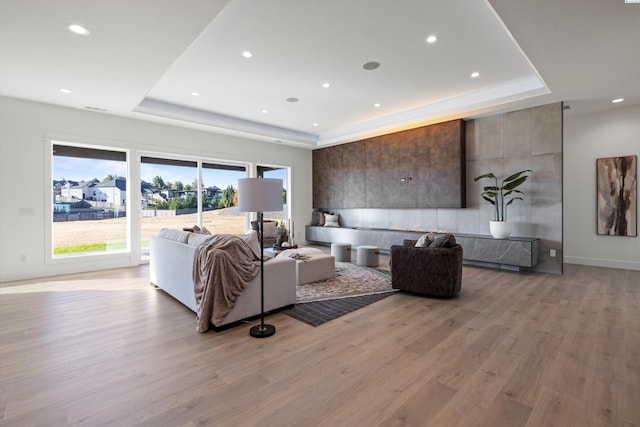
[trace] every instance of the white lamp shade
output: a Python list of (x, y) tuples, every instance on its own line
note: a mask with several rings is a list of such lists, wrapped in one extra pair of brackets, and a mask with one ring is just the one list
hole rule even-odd
[(244, 178), (238, 180), (238, 199), (239, 211), (244, 212), (263, 212), (282, 211), (283, 207), (283, 190), (282, 179), (268, 178)]

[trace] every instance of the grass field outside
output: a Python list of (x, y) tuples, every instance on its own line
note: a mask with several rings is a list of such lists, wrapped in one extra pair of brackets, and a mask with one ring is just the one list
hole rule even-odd
[[(54, 255), (70, 255), (74, 254), (119, 251), (126, 249), (126, 218), (113, 218), (115, 219), (57, 222), (53, 223), (53, 231)], [(213, 234), (233, 234), (240, 235), (246, 232), (246, 218), (244, 213), (239, 213), (236, 208), (223, 209), (203, 212), (203, 225)], [(169, 228), (180, 229), (197, 225), (197, 214), (192, 214), (158, 217), (142, 217), (140, 234), (143, 253), (148, 252), (149, 237), (158, 234), (162, 228)], [(284, 212), (265, 214), (265, 219), (267, 217), (280, 220), (284, 218)]]

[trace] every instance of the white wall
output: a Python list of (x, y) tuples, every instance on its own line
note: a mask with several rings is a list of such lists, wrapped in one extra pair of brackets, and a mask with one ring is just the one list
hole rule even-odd
[(564, 131), (564, 183), (564, 261), (569, 263), (627, 269), (640, 270), (640, 237), (600, 236), (596, 234), (596, 159), (601, 158), (634, 155), (640, 156), (640, 107), (634, 107), (573, 117), (569, 115), (565, 116)]
[[(304, 224), (308, 223), (311, 211), (311, 185), (312, 156), (310, 150), (125, 118), (5, 97), (0, 97), (0, 181), (4, 188), (0, 202), (0, 282), (134, 265), (139, 262), (139, 252), (133, 248), (131, 254), (114, 254), (91, 257), (90, 261), (79, 258), (57, 262), (48, 261), (46, 233), (51, 215), (44, 200), (51, 195), (49, 176), (50, 160), (45, 149), (50, 139), (125, 148), (135, 151), (149, 151), (201, 157), (211, 159), (238, 161), (291, 167), (292, 218), (296, 226), (296, 240), (303, 240)], [(139, 178), (139, 170), (131, 170), (130, 177), (132, 182)]]

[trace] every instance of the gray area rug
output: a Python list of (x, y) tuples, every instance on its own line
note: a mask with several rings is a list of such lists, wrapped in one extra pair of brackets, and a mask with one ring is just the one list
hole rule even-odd
[(336, 277), (318, 282), (297, 286), (297, 303), (303, 303), (375, 294), (393, 292), (391, 285), (391, 280), (389, 274), (372, 268), (364, 267), (348, 262), (335, 262)]
[(282, 313), (315, 327), (392, 295), (395, 290), (391, 288), (391, 281), (388, 273), (370, 268), (361, 267), (351, 263), (336, 262), (336, 276), (330, 279), (297, 287), (297, 303), (293, 308), (281, 311)]
[(295, 319), (315, 327), (371, 304), (392, 295), (394, 292), (388, 292), (376, 294), (328, 300), (304, 303), (297, 304), (292, 308), (283, 311), (281, 312)]

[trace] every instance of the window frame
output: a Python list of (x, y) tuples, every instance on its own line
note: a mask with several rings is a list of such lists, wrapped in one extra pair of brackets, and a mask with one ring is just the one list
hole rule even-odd
[[(74, 263), (89, 259), (93, 261), (112, 260), (130, 260), (133, 244), (131, 232), (131, 218), (135, 213), (130, 210), (132, 172), (131, 163), (132, 156), (131, 149), (125, 148), (118, 145), (106, 145), (102, 143), (70, 141), (66, 138), (46, 138), (45, 143), (45, 165), (44, 176), (45, 180), (44, 205), (46, 211), (44, 229), (46, 237), (44, 246), (45, 264), (59, 264)], [(125, 232), (126, 244), (124, 249), (105, 252), (100, 251), (61, 255), (54, 255), (54, 231), (53, 210), (54, 204), (52, 188), (54, 176), (54, 154), (53, 150), (55, 145), (119, 152), (124, 153), (125, 157), (126, 183), (126, 190), (125, 205), (127, 209)]]

